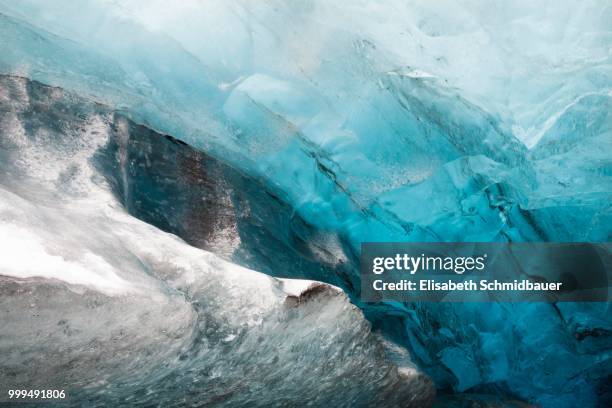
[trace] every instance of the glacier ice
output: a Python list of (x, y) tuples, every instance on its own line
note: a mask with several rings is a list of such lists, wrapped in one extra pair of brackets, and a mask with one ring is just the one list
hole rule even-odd
[[(241, 1), (188, 1), (177, 7), (161, 1), (54, 1), (29, 1), (0, 1), (0, 71), (29, 78), (77, 92), (116, 108), (123, 117), (112, 132), (118, 137), (147, 133), (122, 129), (139, 123), (174, 137), (172, 144), (151, 144), (154, 137), (138, 137), (99, 148), (93, 160), (113, 193), (132, 215), (241, 264), (277, 276), (321, 280), (342, 287), (377, 329), (411, 351), (412, 358), (433, 378), (440, 392), (498, 394), (549, 406), (595, 406), (610, 397), (610, 313), (608, 304), (516, 305), (360, 304), (356, 263), (361, 241), (610, 241), (612, 220), (610, 100), (612, 96), (610, 51), (612, 10), (605, 1), (565, 2), (405, 2)], [(200, 204), (180, 186), (164, 179), (164, 173), (202, 176), (198, 161), (226, 186), (198, 187), (214, 201)], [(178, 170), (170, 164), (151, 166), (141, 149), (169, 149), (164, 153), (177, 158), (183, 142), (201, 151)], [(198, 210), (213, 215), (216, 224), (198, 222)], [(61, 185), (76, 192), (84, 187), (73, 181)], [(38, 177), (55, 177), (49, 169)], [(121, 167), (121, 160), (138, 165)], [(61, 179), (72, 180), (70, 170)]]
[[(4, 387), (21, 389), (24, 385), (66, 389), (70, 404), (164, 404), (251, 406), (298, 405), (302, 403), (365, 406), (378, 401), (388, 406), (421, 406), (432, 401), (431, 382), (415, 368), (406, 355), (400, 367), (392, 363), (362, 315), (337, 288), (317, 282), (275, 279), (223, 260), (129, 215), (120, 201), (131, 199), (113, 192), (111, 175), (105, 175), (97, 157), (117, 137), (120, 144), (128, 131), (144, 131), (143, 140), (156, 137), (169, 145), (177, 143), (118, 117), (106, 107), (21, 78), (2, 76), (0, 80), (0, 169), (0, 244), (5, 252), (0, 260), (2, 319), (0, 376)], [(163, 164), (171, 155), (158, 160), (154, 152), (147, 158)], [(121, 152), (112, 155), (112, 160), (123, 163)]]

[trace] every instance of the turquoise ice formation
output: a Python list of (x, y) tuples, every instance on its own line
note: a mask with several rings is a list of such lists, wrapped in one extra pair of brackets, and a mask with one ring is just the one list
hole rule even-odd
[[(8, 82), (24, 77), (97, 102), (108, 115), (102, 122), (117, 135), (95, 146), (83, 146), (73, 139), (74, 147), (53, 147), (57, 141), (31, 132), (41, 126), (34, 115), (5, 119), (16, 97), (3, 87), (3, 138), (20, 132), (58, 150), (89, 149), (77, 159), (92, 162), (93, 170), (51, 170), (46, 163), (32, 179), (53, 184), (53, 194), (78, 194), (81, 172), (105, 185), (102, 190), (131, 215), (229, 261), (280, 278), (316, 279), (338, 287), (361, 309), (390, 356), (401, 369), (405, 363), (393, 350), (410, 353), (410, 363), (431, 377), (440, 395), (487, 395), (557, 407), (592, 406), (609, 403), (612, 373), (610, 304), (361, 304), (357, 263), (361, 241), (576, 241), (595, 242), (610, 241), (612, 227), (612, 119), (611, 8), (605, 1), (565, 2), (405, 2), (243, 1), (181, 2), (181, 7), (160, 1), (98, 1), (0, 1), (0, 71)], [(19, 146), (15, 157), (2, 152), (3, 186), (12, 194), (26, 189), (14, 180), (18, 164), (47, 157)], [(72, 116), (48, 125), (60, 134), (82, 131)], [(362, 391), (383, 396), (387, 384)], [(354, 404), (365, 403), (368, 397), (355, 394)], [(146, 141), (168, 135), (163, 145)], [(62, 104), (70, 112), (78, 102)], [(33, 206), (40, 198), (28, 197)]]

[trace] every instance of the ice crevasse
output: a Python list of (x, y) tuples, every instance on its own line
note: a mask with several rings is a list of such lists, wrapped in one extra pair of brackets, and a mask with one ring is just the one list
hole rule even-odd
[[(562, 2), (385, 2), (208, 2), (187, 1), (176, 7), (160, 2), (0, 2), (0, 70), (94, 99), (122, 114), (115, 125), (117, 138), (94, 148), (91, 159), (115, 198), (132, 215), (234, 262), (275, 276), (319, 280), (342, 288), (382, 335), (409, 352), (414, 363), (432, 378), (440, 393), (494, 394), (550, 406), (595, 406), (610, 397), (610, 314), (608, 304), (491, 304), (484, 307), (466, 304), (362, 304), (359, 300), (358, 252), (361, 241), (609, 241), (612, 222), (611, 144), (611, 7), (601, 0), (569, 5)], [(182, 179), (212, 174), (224, 183), (196, 183), (214, 202), (197, 202), (197, 194), (163, 178), (173, 170)], [(91, 278), (112, 287), (122, 281), (94, 257), (88, 267), (100, 272)], [(172, 142), (152, 148), (146, 137), (131, 139), (134, 130), (172, 135)], [(68, 169), (51, 176), (46, 169), (43, 175), (62, 195)], [(11, 224), (6, 237), (25, 235)], [(217, 164), (198, 167), (204, 154)], [(178, 168), (164, 164), (168, 157), (183, 164)], [(186, 160), (182, 153), (185, 144), (193, 149)], [(12, 164), (2, 177), (9, 184)], [(32, 117), (22, 121), (27, 133)], [(204, 208), (209, 219), (198, 222)], [(95, 240), (101, 251), (105, 241)]]

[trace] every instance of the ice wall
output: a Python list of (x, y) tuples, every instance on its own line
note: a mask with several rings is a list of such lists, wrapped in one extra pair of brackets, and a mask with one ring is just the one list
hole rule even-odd
[[(107, 107), (22, 78), (0, 76), (0, 245), (4, 251), (0, 261), (0, 294), (2, 333), (0, 337), (0, 380), (6, 388), (40, 387), (66, 390), (68, 406), (98, 405), (173, 404), (216, 406), (296, 406), (307, 400), (314, 406), (370, 406), (378, 402), (389, 407), (430, 405), (434, 393), (430, 380), (415, 368), (406, 353), (402, 366), (392, 363), (362, 314), (338, 288), (312, 281), (280, 280), (227, 262), (129, 215), (124, 206), (129, 197), (113, 188), (113, 179), (101, 162), (125, 163), (123, 153), (113, 151), (109, 144), (121, 144), (130, 139), (160, 139), (157, 152), (143, 151), (153, 163), (166, 152), (160, 166), (172, 160), (173, 141), (116, 116)], [(193, 175), (186, 168), (183, 179)], [(146, 190), (145, 179), (139, 189)]]

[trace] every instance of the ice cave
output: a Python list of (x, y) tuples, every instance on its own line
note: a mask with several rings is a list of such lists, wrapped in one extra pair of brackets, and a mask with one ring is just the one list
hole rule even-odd
[(612, 313), (609, 302), (509, 303), (363, 302), (360, 296), (359, 253), (362, 242), (611, 242), (612, 228), (612, 6), (607, 0), (566, 1), (388, 0), (383, 1), (265, 0), (149, 0), (0, 0), (0, 390), (43, 387), (68, 389), (71, 397), (56, 406), (341, 407), (612, 407)]

